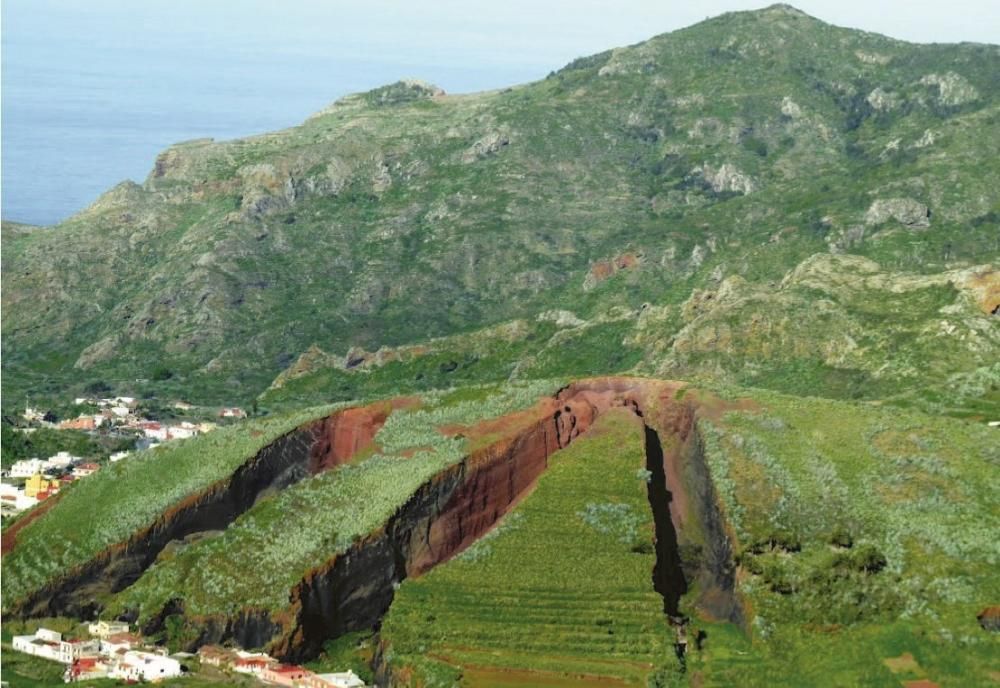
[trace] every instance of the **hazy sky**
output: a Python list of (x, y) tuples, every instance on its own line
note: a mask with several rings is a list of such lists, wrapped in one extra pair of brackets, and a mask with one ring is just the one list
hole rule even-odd
[[(734, 0), (516, 0), (492, 3), (457, 0), (2, 0), (3, 217), (51, 224), (77, 210), (121, 178), (143, 179), (157, 151), (175, 141), (202, 136), (230, 138), (293, 125), (338, 97), (406, 77), (425, 78), (451, 92), (486, 90), (540, 78), (576, 58), (680, 28), (726, 11), (758, 8), (768, 4)], [(1000, 42), (1000, 0), (800, 0), (795, 6), (825, 21), (919, 42)]]
[[(466, 0), (343, 0), (335, 1), (301, 0), (3, 0), (4, 47), (47, 43), (51, 50), (59, 50), (59, 44), (88, 45), (94, 52), (127, 46), (141, 52), (202, 54), (207, 69), (219, 68), (217, 63), (262, 52), (302, 57), (304, 70), (317, 69), (317, 90), (324, 88), (322, 69), (341, 59), (351, 62), (363, 60), (406, 75), (453, 82), (439, 84), (452, 90), (496, 87), (527, 78), (539, 77), (578, 56), (638, 41), (731, 10), (750, 9), (767, 5), (743, 0), (704, 0), (697, 2), (670, 0), (516, 0), (496, 4)], [(795, 6), (827, 22), (884, 33), (899, 39), (923, 42), (1000, 42), (1000, 0), (800, 0)]]

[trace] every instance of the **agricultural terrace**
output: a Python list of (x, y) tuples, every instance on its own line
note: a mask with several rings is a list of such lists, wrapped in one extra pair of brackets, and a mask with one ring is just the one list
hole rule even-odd
[(533, 492), (492, 531), (460, 555), (419, 578), (403, 582), (382, 627), (382, 638), (388, 647), (387, 659), (396, 676), (411, 671), (418, 685), (476, 685), (508, 685), (502, 681), (518, 677), (522, 685), (646, 685), (647, 677), (657, 670), (675, 673), (674, 636), (663, 613), (663, 600), (652, 587), (654, 529), (647, 491), (642, 423), (625, 409), (615, 409), (602, 416), (591, 430), (566, 449), (555, 453)]

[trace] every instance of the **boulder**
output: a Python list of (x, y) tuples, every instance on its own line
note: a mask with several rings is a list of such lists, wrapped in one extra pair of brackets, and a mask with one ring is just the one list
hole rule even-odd
[(890, 199), (878, 199), (872, 203), (865, 216), (865, 224), (872, 226), (882, 224), (890, 219), (894, 219), (905, 226), (916, 229), (926, 228), (930, 226), (931, 211), (927, 206), (913, 199), (907, 198), (892, 198)]

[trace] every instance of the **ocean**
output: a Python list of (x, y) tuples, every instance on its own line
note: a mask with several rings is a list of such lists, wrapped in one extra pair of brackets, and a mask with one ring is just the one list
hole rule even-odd
[(157, 2), (151, 11), (144, 4), (29, 2), (9, 1), (3, 4), (2, 69), (2, 186), (0, 214), (6, 220), (50, 226), (83, 209), (107, 189), (126, 179), (144, 181), (159, 151), (174, 143), (195, 138), (229, 139), (297, 125), (310, 115), (345, 94), (365, 90), (406, 77), (424, 78), (450, 91), (468, 91), (503, 86), (543, 76), (545, 71), (520, 64), (503, 67), (442, 66), (452, 59), (430, 54), (415, 57), (404, 49), (393, 52), (335, 40), (335, 22), (329, 17), (331, 37), (324, 40), (320, 26), (310, 34), (303, 26), (303, 16), (282, 35), (268, 39), (268, 16), (261, 17), (259, 30), (224, 31), (224, 4), (205, 3), (217, 13), (209, 17), (198, 3), (178, 2), (177, 15), (165, 14), (171, 5)]

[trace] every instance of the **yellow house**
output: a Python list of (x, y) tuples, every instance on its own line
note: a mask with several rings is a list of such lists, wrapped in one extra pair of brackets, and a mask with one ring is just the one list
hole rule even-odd
[(49, 491), (54, 491), (59, 489), (59, 480), (49, 480), (43, 477), (41, 473), (37, 473), (28, 478), (24, 486), (24, 492), (27, 497), (36, 497), (40, 492)]

